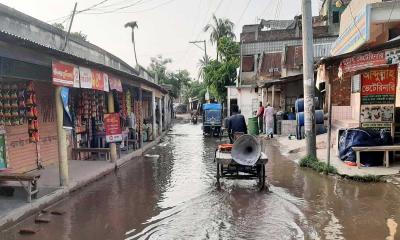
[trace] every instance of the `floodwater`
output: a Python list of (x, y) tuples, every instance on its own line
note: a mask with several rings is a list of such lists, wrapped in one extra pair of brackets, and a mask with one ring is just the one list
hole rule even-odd
[[(160, 158), (137, 158), (116, 172), (79, 191), (64, 201), (52, 207), (52, 210), (66, 211), (63, 215), (44, 215), (52, 221), (46, 224), (35, 224), (31, 218), (7, 231), (5, 239), (48, 239), (73, 240), (130, 239), (294, 239), (400, 239), (397, 226), (400, 221), (400, 192), (389, 184), (372, 184), (358, 183), (325, 176), (306, 169), (302, 169), (279, 153), (278, 149), (271, 142), (265, 150), (271, 158), (267, 166), (267, 178), (271, 186), (271, 192), (259, 192), (255, 181), (237, 180), (222, 180), (221, 188), (217, 189), (215, 180), (216, 168), (213, 159), (214, 149), (220, 140), (202, 137), (201, 125), (177, 124), (163, 142), (148, 153), (160, 155)], [(17, 232), (22, 228), (36, 229), (38, 233), (31, 235), (21, 235)]]

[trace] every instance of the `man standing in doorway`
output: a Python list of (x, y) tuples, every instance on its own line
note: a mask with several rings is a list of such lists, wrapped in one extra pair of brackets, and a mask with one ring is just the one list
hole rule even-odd
[(274, 110), (272, 106), (268, 103), (267, 102), (267, 106), (265, 109), (264, 113), (264, 117), (266, 129), (266, 134), (271, 138), (273, 138), (274, 128)]
[(232, 108), (233, 114), (228, 120), (228, 135), (231, 143), (233, 143), (235, 139), (235, 133), (240, 133), (247, 134), (247, 128), (244, 116), (243, 115), (239, 113), (239, 110), (237, 105), (234, 105)]
[(257, 113), (256, 117), (257, 116), (258, 117), (259, 131), (259, 132), (263, 133), (263, 122), (264, 112), (264, 108), (262, 104), (262, 102), (259, 103), (259, 107)]

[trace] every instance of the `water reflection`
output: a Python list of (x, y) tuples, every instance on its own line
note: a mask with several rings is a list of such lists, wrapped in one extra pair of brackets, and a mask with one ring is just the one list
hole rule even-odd
[(160, 158), (139, 158), (112, 175), (105, 178), (77, 193), (53, 208), (66, 210), (65, 216), (51, 216), (51, 224), (36, 226), (31, 219), (7, 232), (7, 239), (20, 239), (18, 229), (23, 226), (40, 228), (39, 233), (22, 239), (61, 239), (229, 239), (399, 239), (397, 232), (400, 207), (399, 201), (400, 193), (387, 184), (368, 184), (356, 183), (322, 175), (308, 170), (301, 169), (281, 155), (273, 142), (267, 145), (265, 150), (271, 158), (266, 169), (272, 192), (258, 192), (255, 181), (243, 181), (223, 180), (221, 188), (217, 189), (215, 185), (215, 175), (214, 150), (220, 139), (203, 137), (200, 125), (178, 124), (162, 142), (148, 153), (160, 155)]

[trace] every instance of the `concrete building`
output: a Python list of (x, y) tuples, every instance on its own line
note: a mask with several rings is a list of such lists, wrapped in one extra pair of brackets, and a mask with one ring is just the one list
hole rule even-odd
[(358, 127), (390, 130), (396, 144), (400, 142), (399, 123), (400, 96), (398, 79), (399, 73), (399, 59), (400, 45), (399, 41), (400, 31), (400, 2), (392, 2), (353, 0), (343, 12), (340, 25), (340, 36), (333, 46), (332, 51), (333, 56), (320, 61), (317, 77), (317, 85), (323, 82), (331, 84), (332, 124), (333, 130), (332, 142), (336, 147), (341, 130)]
[[(292, 20), (263, 20), (258, 24), (248, 25), (244, 25), (240, 36), (241, 52), (241, 64), (237, 86), (228, 87), (228, 105), (237, 104), (246, 118), (253, 116), (254, 111), (256, 111), (260, 101), (265, 106), (267, 102), (273, 105), (277, 110), (279, 106), (287, 110), (294, 106), (294, 101), (303, 93), (302, 82), (302, 50), (301, 17), (297, 16)], [(315, 58), (318, 59), (329, 55), (332, 43), (336, 40), (337, 36), (333, 30), (332, 32), (323, 17), (314, 17), (314, 46)]]

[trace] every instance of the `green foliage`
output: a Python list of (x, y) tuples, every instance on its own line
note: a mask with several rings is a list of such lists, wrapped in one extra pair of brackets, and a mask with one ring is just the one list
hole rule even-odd
[(211, 61), (211, 58), (208, 56), (202, 56), (204, 57), (200, 59), (198, 64), (199, 70), (198, 75), (198, 79), (204, 79), (204, 68), (207, 64), (207, 63)]
[(221, 38), (226, 37), (230, 39), (235, 39), (234, 27), (234, 23), (228, 19), (226, 18), (217, 18), (214, 14), (213, 16), (213, 22), (208, 24), (203, 28), (204, 32), (210, 32), (210, 39), (211, 43), (215, 44), (216, 42), (217, 46), (217, 60), (219, 60), (219, 46), (220, 42), (219, 42)]
[(151, 58), (151, 62), (149, 68), (148, 66), (148, 71), (155, 76), (157, 75), (159, 83), (164, 84), (168, 84), (172, 86), (172, 93), (173, 97), (177, 97), (181, 96), (183, 88), (189, 85), (191, 78), (189, 72), (186, 70), (175, 72), (168, 72), (167, 65), (173, 61), (169, 58), (164, 58), (160, 55), (156, 56), (158, 57)]
[(337, 173), (337, 169), (334, 167), (330, 165), (328, 168), (328, 165), (326, 163), (322, 162), (315, 158), (311, 156), (305, 156), (307, 157), (303, 157), (300, 161), (300, 166), (310, 168), (318, 172), (326, 172), (335, 174)]
[(203, 68), (204, 74), (204, 79), (206, 84), (209, 88), (211, 95), (215, 96), (218, 101), (222, 102), (226, 99), (227, 91), (226, 86), (234, 85), (235, 81), (237, 77), (237, 69), (240, 65), (239, 50), (239, 44), (235, 42), (231, 39), (227, 37), (223, 37), (220, 39), (219, 50), (222, 57), (221, 61), (212, 60)]
[(203, 30), (206, 32), (210, 31), (210, 41), (213, 43), (218, 43), (219, 39), (223, 37), (228, 37), (234, 40), (235, 36), (234, 31), (233, 32), (234, 27), (234, 23), (228, 19), (226, 18), (217, 18), (214, 14), (212, 18), (213, 22), (206, 25)]
[(189, 98), (193, 98), (196, 97), (200, 102), (204, 102), (205, 99), (206, 87), (204, 83), (202, 83), (191, 81), (193, 82), (190, 82), (186, 88), (185, 87), (184, 94), (185, 102), (188, 102)]
[(172, 59), (168, 58), (163, 58), (162, 55), (157, 55), (159, 56), (153, 57), (151, 58), (151, 62), (147, 70), (155, 76), (157, 75), (160, 83), (166, 83), (168, 77), (167, 74), (167, 65), (170, 63), (172, 63)]
[[(81, 40), (86, 41), (87, 41), (87, 35), (83, 33), (80, 31), (78, 32), (71, 32), (70, 35)], [(65, 29), (63, 25), (64, 24), (58, 23), (53, 23), (52, 25), (57, 28), (61, 29), (61, 30), (65, 31)]]
[(222, 59), (223, 60), (227, 61), (234, 60), (236, 61), (236, 59), (239, 66), (240, 61), (240, 47), (239, 43), (234, 41), (231, 39), (227, 37), (223, 37), (219, 40), (218, 51), (220, 52)]

